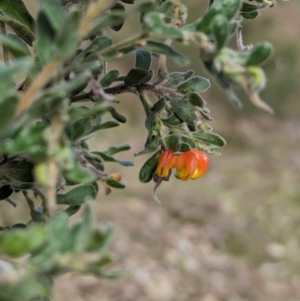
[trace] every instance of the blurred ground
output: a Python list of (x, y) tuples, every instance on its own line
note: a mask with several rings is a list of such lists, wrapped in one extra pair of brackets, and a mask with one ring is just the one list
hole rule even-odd
[[(112, 248), (120, 257), (118, 266), (130, 272), (127, 278), (114, 281), (98, 280), (90, 276), (66, 275), (56, 280), (56, 301), (201, 301), (300, 301), (300, 233), (300, 168), (299, 141), (300, 137), (299, 102), (300, 88), (299, 84), (300, 62), (299, 22), (300, 3), (296, 1), (283, 2), (279, 0), (276, 8), (263, 10), (258, 22), (244, 22), (245, 43), (253, 43), (267, 39), (275, 45), (276, 54), (265, 66), (269, 79), (263, 98), (275, 108), (276, 114), (272, 117), (246, 103), (243, 112), (231, 108), (222, 92), (215, 84), (205, 96), (212, 113), (214, 130), (226, 138), (228, 144), (219, 157), (211, 157), (211, 166), (206, 176), (197, 181), (181, 182), (173, 178), (162, 186), (158, 192), (162, 206), (153, 201), (151, 196), (153, 183), (141, 184), (138, 180), (138, 171), (147, 157), (133, 158), (133, 154), (142, 149), (145, 138), (144, 116), (137, 99), (130, 95), (123, 98), (119, 109), (129, 118), (129, 123), (108, 133), (104, 132), (93, 140), (93, 147), (103, 149), (112, 144), (131, 143), (133, 150), (119, 157), (135, 160), (135, 168), (124, 168), (111, 164), (108, 170), (121, 172), (128, 187), (123, 191), (115, 191), (108, 198), (100, 194), (99, 199), (94, 205), (97, 221), (101, 226), (110, 221), (115, 224), (116, 231)], [(17, 208), (17, 215), (11, 211), (5, 215), (5, 221), (22, 217), (26, 221), (21, 208)], [(207, 75), (195, 58), (193, 62), (197, 73)], [(196, 16), (199, 1), (190, 0), (185, 2), (193, 7)], [(7, 205), (1, 203), (1, 210), (6, 211)], [(127, 24), (127, 30), (134, 28), (134, 24)], [(196, 55), (189, 48), (190, 55)], [(132, 63), (127, 60), (127, 66)]]

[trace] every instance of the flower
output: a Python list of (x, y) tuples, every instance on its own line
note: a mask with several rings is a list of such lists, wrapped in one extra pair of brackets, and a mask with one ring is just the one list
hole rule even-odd
[(158, 165), (156, 169), (156, 173), (159, 177), (164, 178), (168, 176), (170, 171), (174, 166), (176, 161), (176, 158), (173, 150), (171, 149), (166, 149), (159, 157), (158, 161)]
[(178, 178), (184, 181), (191, 179), (193, 179), (191, 180), (197, 179), (204, 175), (207, 169), (209, 164), (209, 160), (207, 154), (201, 151), (197, 150), (191, 150), (186, 152), (179, 155), (176, 159), (175, 165), (174, 165), (177, 171), (176, 176)]

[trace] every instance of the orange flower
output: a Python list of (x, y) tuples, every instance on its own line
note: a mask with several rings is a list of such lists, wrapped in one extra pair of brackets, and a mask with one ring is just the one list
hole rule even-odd
[(160, 156), (158, 161), (158, 165), (156, 171), (156, 173), (159, 177), (164, 178), (168, 176), (170, 171), (174, 166), (176, 161), (176, 158), (172, 149), (166, 149)]
[(176, 158), (175, 167), (177, 171), (176, 176), (180, 179), (184, 181), (191, 179), (193, 180), (201, 177), (206, 171), (208, 167), (209, 161), (207, 154), (201, 151), (197, 150), (191, 150), (181, 154)]

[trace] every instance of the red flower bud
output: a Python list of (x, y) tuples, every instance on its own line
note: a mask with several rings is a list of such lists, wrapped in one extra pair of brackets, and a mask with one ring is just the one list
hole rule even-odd
[(176, 176), (180, 179), (184, 181), (191, 179), (193, 180), (201, 177), (206, 171), (208, 167), (209, 161), (207, 154), (201, 151), (197, 150), (192, 150), (184, 153), (183, 153), (176, 158), (175, 167), (177, 171)]
[(156, 174), (160, 177), (163, 178), (168, 176), (169, 174), (170, 169), (171, 169), (174, 167), (176, 159), (174, 153), (175, 152), (171, 149), (166, 149), (160, 156), (158, 160), (158, 165), (156, 170)]

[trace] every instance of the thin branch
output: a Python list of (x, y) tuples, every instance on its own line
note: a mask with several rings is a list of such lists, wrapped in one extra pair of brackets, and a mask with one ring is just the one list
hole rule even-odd
[[(9, 62), (9, 53), (6, 47), (2, 44), (3, 53), (3, 57), (5, 64), (8, 64)], [(0, 22), (0, 30), (1, 34), (6, 35), (6, 30), (5, 23), (1, 21)]]
[(83, 37), (87, 35), (90, 29), (90, 26), (96, 17), (106, 11), (115, 2), (111, 0), (98, 0), (98, 2), (94, 3), (92, 3), (88, 6), (87, 11), (84, 17), (81, 22), (79, 29), (79, 33), (81, 37)]
[(39, 196), (42, 202), (43, 211), (46, 216), (49, 217), (50, 217), (50, 211), (48, 201), (46, 196), (43, 191), (39, 188), (37, 187), (33, 187), (32, 189), (34, 192), (35, 193)]
[(146, 33), (139, 33), (138, 35), (134, 36), (116, 43), (109, 47), (99, 52), (99, 55), (103, 55), (113, 51), (117, 51), (118, 50), (126, 47), (132, 45), (142, 42), (140, 41), (144, 39), (149, 35)]
[(14, 202), (9, 198), (8, 198), (5, 200), (13, 206), (13, 207), (17, 207), (16, 203)]
[(30, 106), (33, 101), (34, 97), (39, 90), (44, 87), (44, 86), (48, 81), (49, 80), (53, 73), (59, 65), (59, 61), (60, 60), (54, 59), (44, 68), (36, 78), (30, 87), (25, 93), (21, 99), (19, 103), (19, 105), (17, 109), (17, 116), (27, 108)]
[(236, 36), (236, 42), (239, 50), (244, 52), (246, 51), (250, 51), (253, 47), (253, 45), (252, 44), (248, 45), (244, 45), (243, 42), (242, 30), (242, 26), (239, 24), (237, 29)]

